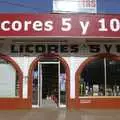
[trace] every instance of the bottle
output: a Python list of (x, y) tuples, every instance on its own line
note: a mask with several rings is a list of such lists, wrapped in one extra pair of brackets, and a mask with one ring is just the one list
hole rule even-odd
[(85, 95), (88, 96), (89, 88), (89, 86), (87, 82), (86, 84), (85, 91)]
[(116, 96), (117, 96), (116, 91), (116, 85), (114, 85), (113, 88), (113, 95)]
[(81, 79), (80, 84), (80, 96), (84, 96), (84, 81), (85, 80)]
[(119, 89), (119, 86), (117, 84), (116, 88), (117, 96), (119, 96), (119, 91), (120, 93)]
[(93, 96), (93, 89), (94, 88), (90, 87), (89, 94), (91, 96)]

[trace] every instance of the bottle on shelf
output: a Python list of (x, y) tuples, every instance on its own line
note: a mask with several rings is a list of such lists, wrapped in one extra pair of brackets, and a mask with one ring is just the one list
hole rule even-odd
[(84, 96), (85, 94), (85, 84), (84, 79), (81, 79), (80, 84), (80, 96)]
[(113, 96), (117, 96), (116, 87), (116, 85), (114, 85), (113, 88)]
[(116, 88), (117, 96), (119, 96), (120, 92), (119, 86), (117, 84)]
[(88, 96), (89, 94), (89, 85), (87, 81), (85, 88), (85, 95)]
[(94, 88), (90, 87), (89, 92), (89, 96), (93, 96), (93, 89)]
[(97, 84), (93, 84), (93, 96), (98, 96), (99, 94), (99, 85)]

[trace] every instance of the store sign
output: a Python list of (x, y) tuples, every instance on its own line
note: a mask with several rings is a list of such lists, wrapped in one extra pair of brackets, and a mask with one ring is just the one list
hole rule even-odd
[(42, 44), (25, 44), (27, 45), (23, 44), (18, 45), (16, 44), (12, 44), (10, 49), (11, 51), (11, 53), (43, 53), (47, 52), (48, 53), (77, 53), (87, 51), (89, 53), (98, 53), (105, 52), (110, 53), (114, 51), (114, 52), (119, 53), (120, 53), (120, 44), (102, 44), (96, 43), (98, 44), (73, 44), (69, 45), (65, 44), (64, 45), (60, 44), (62, 45), (50, 44), (46, 45)]
[[(87, 13), (96, 13), (97, 9), (96, 4), (96, 0), (53, 0), (53, 12), (59, 12), (57, 13), (66, 12), (75, 12), (73, 13), (78, 12), (76, 13), (80, 12), (78, 13), (84, 13), (82, 12)], [(66, 5), (67, 3), (67, 7)]]
[(96, 5), (97, 7), (96, 3), (97, 5), (96, 0), (79, 0), (80, 4), (80, 5), (79, 9), (80, 8), (79, 12), (93, 13), (96, 13), (97, 12), (97, 8)]
[(34, 37), (38, 36), (39, 37), (82, 37), (86, 38), (91, 37), (103, 37), (101, 38), (108, 37), (120, 37), (120, 16), (118, 15), (106, 15), (86, 14), (0, 14), (0, 34), (1, 38), (3, 35), (4, 37), (13, 36), (30, 37), (30, 36)]
[(69, 53), (67, 52), (75, 53), (79, 52), (79, 46), (75, 44), (76, 45), (66, 45), (68, 44), (60, 45), (56, 45), (52, 44), (50, 45), (36, 44), (30, 44), (22, 45), (24, 44), (18, 45), (12, 44), (11, 47), (11, 53), (46, 53), (44, 52), (53, 53), (59, 53), (57, 52), (64, 53)]

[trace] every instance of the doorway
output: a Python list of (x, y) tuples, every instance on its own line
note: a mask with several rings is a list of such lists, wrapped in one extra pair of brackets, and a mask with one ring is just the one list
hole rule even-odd
[(34, 70), (33, 78), (34, 76), (33, 83), (33, 90), (32, 103), (33, 107), (56, 107), (54, 108), (61, 107), (66, 107), (66, 76), (64, 66), (58, 61), (41, 61), (43, 62), (39, 62)]

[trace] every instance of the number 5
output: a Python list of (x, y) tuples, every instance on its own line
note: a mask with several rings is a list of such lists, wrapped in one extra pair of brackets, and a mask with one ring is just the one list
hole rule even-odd
[(70, 31), (72, 27), (70, 22), (71, 20), (71, 18), (63, 18), (62, 21), (62, 25), (61, 30), (64, 31)]

